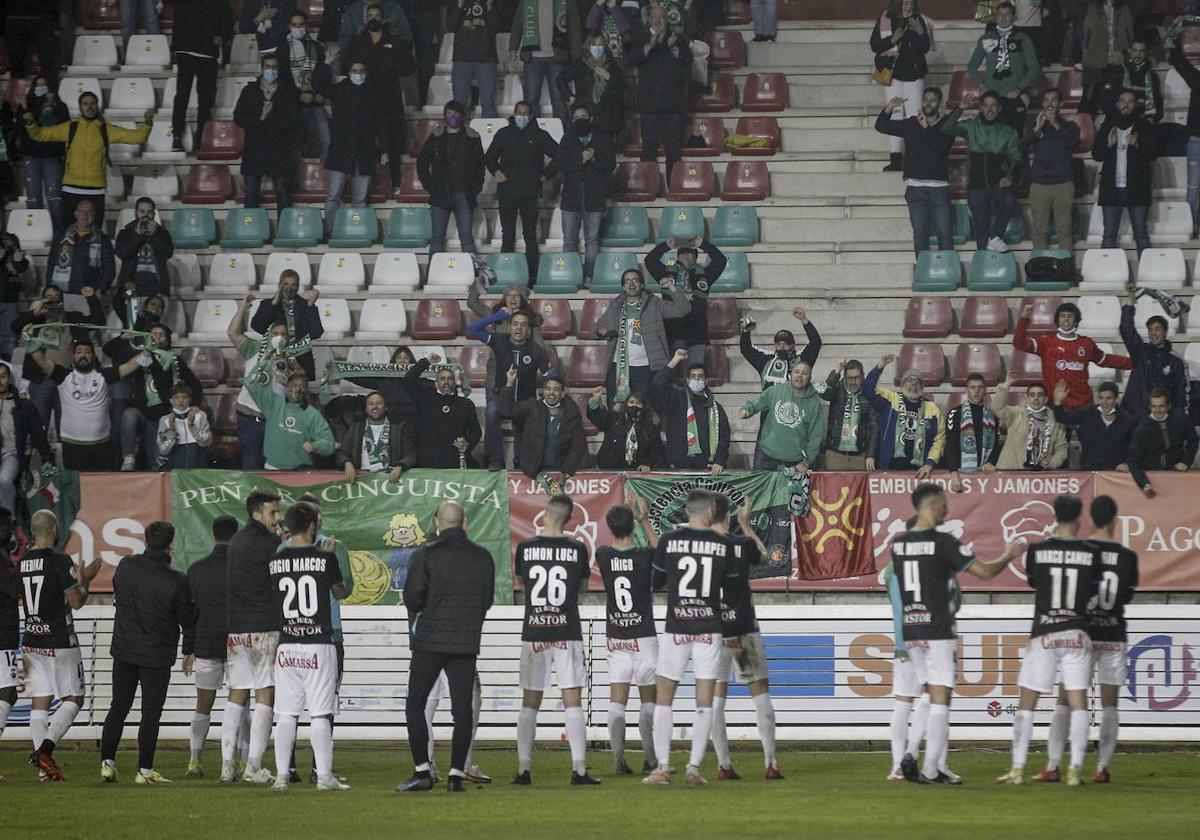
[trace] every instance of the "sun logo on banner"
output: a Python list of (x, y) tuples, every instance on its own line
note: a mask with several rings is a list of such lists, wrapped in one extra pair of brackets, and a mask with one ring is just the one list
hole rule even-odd
[(861, 509), (864, 502), (862, 495), (857, 495), (847, 503), (851, 488), (843, 485), (836, 500), (828, 503), (821, 498), (820, 491), (814, 488), (811, 494), (811, 517), (815, 522), (815, 527), (799, 536), (806, 542), (814, 542), (817, 553), (823, 553), (826, 541), (835, 538), (842, 539), (848, 550), (853, 550), (856, 538), (861, 538), (865, 532), (865, 527), (859, 527), (853, 524), (854, 519), (861, 515)]

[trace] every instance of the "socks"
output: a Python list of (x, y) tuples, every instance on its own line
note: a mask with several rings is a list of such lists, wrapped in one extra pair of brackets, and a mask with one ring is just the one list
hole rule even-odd
[(673, 708), (668, 705), (657, 704), (654, 708), (653, 731), (653, 742), (659, 770), (664, 771), (668, 769), (671, 740), (673, 732)]
[[(258, 702), (254, 707), (250, 732), (250, 741), (246, 772), (255, 772), (261, 768), (263, 756), (270, 738), (273, 715), (273, 707)], [(286, 759), (290, 760), (290, 748)]]
[(657, 765), (654, 737), (654, 718), (656, 705), (652, 703), (642, 702), (639, 713), (639, 729), (642, 745), (644, 760), (652, 765)]
[(530, 771), (533, 747), (536, 733), (536, 722), (538, 710), (522, 706), (518, 715), (517, 736), (518, 773)]
[(732, 767), (727, 731), (725, 712), (726, 698), (714, 697), (712, 711), (711, 738), (718, 761), (720, 769), (728, 769)]
[(916, 757), (920, 754), (921, 744), (926, 734), (930, 704), (929, 694), (924, 694), (914, 702), (913, 712), (910, 721), (909, 736), (905, 749), (906, 753)]
[(576, 706), (565, 708), (565, 725), (572, 761), (574, 773), (581, 774), (586, 772), (586, 728), (582, 706)]
[(1015, 715), (1013, 732), (1012, 763), (1013, 769), (1022, 770), (1026, 762), (1033, 725), (1033, 711), (1018, 710)]
[(41, 744), (46, 738), (49, 714), (48, 710), (35, 710), (30, 711), (30, 717), (29, 726), (31, 739), (35, 749), (39, 748)]
[(764, 692), (753, 698), (755, 709), (757, 727), (764, 754), (764, 765), (767, 769), (776, 765), (776, 732), (775, 711), (769, 693)]
[(905, 754), (908, 737), (909, 719), (912, 708), (912, 702), (896, 699), (894, 703), (890, 726), (890, 733), (892, 760), (892, 773), (898, 773), (901, 762)]
[(929, 780), (937, 777), (940, 763), (946, 752), (948, 744), (948, 705), (931, 704), (929, 710), (927, 740), (923, 771), (923, 775)]
[(210, 730), (211, 714), (203, 714), (196, 712), (193, 717), (190, 729), (190, 760), (199, 761), (203, 751), (204, 743)]
[(310, 741), (316, 767), (317, 776), (319, 780), (326, 780), (332, 776), (333, 754), (334, 745), (331, 718), (313, 718), (310, 723)]
[(222, 735), (222, 762), (234, 761), (238, 745), (240, 729), (244, 710), (242, 706), (231, 702), (227, 702), (222, 717), (221, 731)]
[(280, 715), (275, 727), (275, 757), (277, 777), (286, 780), (289, 775), (293, 748), (295, 744), (298, 722), (298, 718), (291, 715)]
[(13, 705), (5, 701), (0, 701), (0, 735), (2, 735), (7, 723), (7, 719)]
[(713, 708), (698, 707), (696, 711), (696, 715), (692, 731), (692, 744), (689, 767), (699, 768), (704, 756), (713, 726)]
[(1070, 711), (1070, 754), (1071, 768), (1082, 769), (1088, 739), (1089, 719), (1087, 710)]
[(1117, 707), (1104, 707), (1102, 710), (1099, 737), (1099, 747), (1098, 770), (1108, 770), (1112, 758), (1114, 754), (1118, 739), (1119, 723), (1119, 715)]
[(1071, 711), (1069, 706), (1060, 704), (1055, 707), (1048, 735), (1046, 770), (1058, 770), (1066, 745)]
[(607, 718), (610, 741), (615, 763), (619, 763), (624, 760), (626, 725), (626, 704), (610, 703)]
[[(481, 685), (477, 671), (473, 686), (472, 701), (472, 713), (473, 717), (472, 736), (472, 740), (465, 761), (465, 768), (469, 769), (475, 766), (473, 754), (474, 745), (479, 723), (480, 714), (482, 705), (482, 696)], [(453, 776), (453, 767), (451, 773)]]
[(64, 700), (51, 718), (45, 738), (55, 745), (61, 741), (75, 720), (80, 708), (77, 703)]

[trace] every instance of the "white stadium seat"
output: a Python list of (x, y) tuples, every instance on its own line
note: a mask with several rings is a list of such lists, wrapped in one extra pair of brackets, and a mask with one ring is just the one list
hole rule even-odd
[(192, 132), (188, 130), (183, 131), (183, 144), (186, 152), (177, 152), (173, 151), (174, 132), (168, 118), (164, 118), (160, 116), (153, 125), (147, 141), (142, 150), (141, 158), (148, 161), (182, 161), (193, 148), (192, 137)]
[[(1118, 369), (1102, 367), (1089, 362), (1089, 382), (1098, 383), (1106, 381), (1121, 381), (1125, 372)], [(1124, 355), (1125, 349), (1122, 344), (1116, 347), (1107, 342), (1097, 342), (1097, 348), (1105, 354), (1110, 354), (1115, 352), (1119, 355)]]
[(1187, 345), (1183, 355), (1186, 364), (1188, 368), (1188, 376), (1189, 380), (1200, 380), (1200, 342), (1192, 342)]
[(139, 123), (146, 110), (153, 110), (157, 107), (153, 82), (150, 78), (129, 76), (115, 79), (111, 88), (106, 109), (106, 116), (113, 120), (136, 119)]
[(389, 293), (415, 292), (421, 283), (420, 270), (415, 253), (407, 252), (384, 252), (377, 256), (374, 265), (371, 283), (371, 290)]
[(456, 292), (465, 292), (474, 280), (474, 266), (470, 254), (441, 252), (430, 257), (426, 286), (426, 291), (431, 294), (448, 294), (452, 295)]
[(322, 255), (317, 274), (317, 287), (323, 294), (330, 292), (337, 294), (352, 294), (359, 291), (365, 286), (365, 269), (361, 254), (354, 252), (332, 252)]
[(332, 340), (344, 339), (352, 330), (349, 308), (346, 300), (322, 297), (316, 304), (325, 332), (322, 338)]
[(272, 251), (269, 255), (264, 269), (263, 282), (260, 293), (264, 297), (273, 297), (278, 288), (278, 281), (283, 271), (289, 269), (295, 271), (299, 277), (299, 290), (307, 290), (311, 284), (311, 265), (306, 255), (302, 252)]
[(102, 107), (104, 103), (103, 91), (98, 79), (94, 77), (65, 77), (60, 80), (58, 90), (58, 96), (67, 106), (70, 114), (73, 118), (78, 116), (78, 99), (84, 92), (90, 92), (96, 95)]
[(242, 89), (248, 84), (254, 81), (254, 76), (225, 76), (218, 81), (218, 86), (216, 100), (214, 108), (214, 115), (220, 118), (231, 118)]
[(394, 299), (376, 298), (364, 300), (359, 316), (358, 328), (355, 335), (358, 340), (394, 342), (406, 330), (406, 313), (403, 299)]
[[(162, 102), (160, 109), (159, 119), (170, 119), (170, 115), (173, 109), (174, 98), (177, 90), (177, 77), (173, 75), (168, 78), (164, 87)], [(194, 118), (198, 105), (198, 97), (197, 86), (193, 84), (189, 97), (187, 108), (189, 117)], [(185, 146), (190, 146), (189, 140), (185, 137)]]
[(213, 258), (209, 270), (208, 287), (230, 288), (240, 297), (254, 288), (257, 282), (253, 254), (246, 252), (217, 253)]
[(183, 337), (187, 332), (187, 321), (183, 301), (176, 298), (169, 298), (166, 302), (166, 307), (164, 311), (163, 321), (172, 331), (176, 337)]
[(520, 74), (511, 73), (498, 76), (499, 89), (497, 95), (497, 104), (499, 112), (510, 113), (518, 102), (523, 101), (523, 87)]
[(111, 35), (99, 34), (89, 34), (76, 37), (71, 64), (68, 68), (68, 72), (73, 75), (97, 74), (110, 72), (118, 65), (118, 52), (115, 38)]
[[(453, 59), (454, 33), (448, 32), (443, 35), (437, 63), (439, 67), (438, 73), (449, 73), (452, 65)], [(445, 69), (441, 69), (444, 65)]]
[(194, 253), (177, 253), (168, 260), (168, 269), (171, 276), (171, 284), (173, 289), (194, 293), (202, 287), (202, 276), (199, 263), (199, 256)]
[(557, 118), (544, 118), (540, 117), (537, 121), (538, 125), (552, 137), (556, 143), (561, 141), (564, 133), (562, 122)]
[(226, 342), (229, 324), (238, 308), (238, 302), (230, 299), (202, 299), (197, 302), (193, 315), (192, 328), (188, 334), (189, 340), (197, 342)]
[(1081, 269), (1082, 279), (1080, 286), (1081, 291), (1102, 290), (1124, 290), (1129, 278), (1129, 266), (1126, 252), (1119, 248), (1109, 249), (1089, 248), (1085, 253)]
[(346, 358), (347, 361), (358, 363), (386, 364), (390, 362), (391, 352), (390, 348), (379, 344), (369, 345), (358, 344), (350, 348)]
[(1145, 323), (1151, 316), (1158, 316), (1166, 318), (1169, 323), (1168, 338), (1178, 332), (1180, 327), (1180, 318), (1170, 318), (1159, 302), (1149, 297), (1143, 297), (1137, 300), (1135, 307), (1134, 324), (1144, 339), (1146, 335)]
[(1200, 295), (1196, 295), (1191, 298), (1189, 302), (1191, 308), (1189, 312), (1185, 317), (1187, 324), (1187, 334), (1190, 336), (1200, 336), (1200, 310), (1196, 307), (1200, 307)]
[(447, 351), (445, 347), (441, 345), (419, 344), (408, 345), (416, 360), (419, 361), (433, 355), (438, 355), (443, 362), (447, 360)]
[(123, 71), (131, 68), (139, 72), (141, 68), (153, 68), (163, 70), (171, 65), (171, 52), (167, 35), (159, 34), (135, 35), (131, 37), (126, 49), (123, 66)]
[(158, 204), (168, 203), (179, 196), (179, 180), (173, 165), (168, 164), (155, 166), (139, 166), (134, 175), (131, 196), (134, 199), (144, 196), (149, 196)]
[(440, 116), (446, 103), (453, 99), (453, 94), (450, 79), (443, 75), (435, 75), (431, 78), (428, 89), (427, 103), (424, 109), (425, 114)]
[(483, 148), (486, 153), (496, 133), (508, 124), (507, 119), (501, 118), (477, 118), (470, 121), (470, 127), (480, 135)]
[(1178, 248), (1153, 248), (1145, 250), (1139, 259), (1137, 274), (1137, 285), (1164, 290), (1179, 290), (1184, 287), (1187, 277), (1186, 261), (1182, 250)]
[(1081, 313), (1081, 324), (1080, 329), (1083, 334), (1092, 335), (1116, 336), (1119, 331), (1121, 304), (1117, 297), (1111, 296), (1084, 295), (1079, 298), (1078, 303)]
[(107, 167), (106, 173), (106, 191), (109, 199), (119, 202), (125, 198), (126, 194), (126, 186), (123, 171), (114, 165)]
[(9, 214), (5, 229), (18, 237), (24, 249), (44, 248), (49, 246), (53, 238), (53, 225), (49, 211), (45, 209), (28, 209), (21, 208), (12, 210)]
[(240, 72), (244, 73), (255, 72), (260, 66), (256, 35), (239, 33), (234, 35), (231, 46), (228, 72)]

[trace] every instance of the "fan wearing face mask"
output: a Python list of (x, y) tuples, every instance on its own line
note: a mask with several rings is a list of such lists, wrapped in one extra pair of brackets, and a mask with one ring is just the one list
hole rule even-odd
[(663, 369), (655, 374), (649, 398), (661, 417), (666, 441), (665, 450), (668, 463), (671, 469), (706, 470), (715, 476), (723, 473), (728, 461), (730, 441), (730, 424), (724, 408), (719, 404), (707, 384), (708, 373), (703, 363), (687, 362), (684, 388), (671, 384), (675, 370), (687, 361), (687, 351), (679, 349)]
[(157, 429), (156, 442), (159, 457), (157, 468), (162, 471), (205, 467), (207, 462), (207, 451), (212, 439), (212, 433), (206, 412), (191, 403), (192, 394), (186, 383), (181, 382), (172, 387), (170, 398), (171, 411), (160, 418)]
[(635, 470), (646, 472), (666, 467), (666, 460), (658, 419), (648, 404), (646, 396), (636, 391), (630, 392), (623, 405), (613, 409), (606, 408), (606, 389), (602, 385), (594, 390), (587, 404), (587, 418), (605, 435), (597, 456), (597, 468), (605, 470)]
[(286, 470), (309, 469), (314, 465), (314, 455), (329, 456), (335, 451), (335, 441), (332, 432), (317, 404), (310, 404), (308, 381), (302, 373), (293, 373), (287, 379), (283, 397), (270, 388), (273, 377), (272, 366), (283, 358), (279, 350), (271, 349), (258, 363), (245, 380), (245, 386), (263, 413), (265, 431), (263, 448), (266, 470)]
[(1008, 432), (996, 466), (1000, 470), (1038, 470), (1059, 469), (1066, 465), (1068, 454), (1066, 429), (1057, 420), (1053, 411), (1047, 404), (1047, 388), (1042, 382), (1027, 386), (1025, 405), (1008, 405), (1009, 393), (1015, 377), (1011, 371), (1007, 380), (999, 385), (991, 401), (991, 409)]
[[(271, 353), (281, 351), (287, 346), (288, 328), (286, 323), (279, 321), (268, 324), (264, 330), (254, 330), (264, 335), (263, 340), (246, 336), (246, 316), (255, 300), (253, 294), (246, 294), (232, 318), (226, 334), (232, 345), (244, 361), (243, 368), (243, 384), (236, 398), (236, 427), (241, 468), (245, 470), (262, 469), (264, 440), (266, 431), (264, 415), (245, 383), (256, 366)], [(274, 377), (269, 385), (278, 396), (284, 394), (284, 378), (292, 371), (303, 371), (293, 358), (282, 364), (273, 365)]]
[[(585, 105), (591, 110), (591, 120), (594, 126), (615, 138), (624, 135), (627, 112), (626, 104), (627, 84), (622, 63), (612, 49), (614, 43), (621, 44), (620, 38), (609, 40), (602, 31), (589, 36), (584, 44), (584, 56), (571, 62), (558, 77), (557, 86), (568, 107), (573, 109), (578, 105)], [(616, 6), (613, 11), (620, 13)]]
[(273, 53), (263, 55), (261, 61), (262, 70), (258, 78), (242, 88), (234, 109), (234, 121), (244, 131), (244, 143), (241, 159), (241, 170), (245, 183), (244, 207), (255, 208), (262, 206), (262, 180), (268, 176), (272, 179), (279, 209), (289, 207), (291, 203), (291, 187), (298, 164), (303, 134), (303, 123), (300, 111), (300, 100), (290, 72), (286, 72), (280, 56)]
[[(314, 289), (304, 296), (299, 292), (300, 279), (298, 273), (286, 268), (280, 275), (278, 288), (271, 300), (264, 299), (251, 320), (250, 329), (264, 335), (270, 331), (273, 324), (281, 322), (287, 325), (286, 342), (289, 346), (319, 339), (325, 333), (319, 310), (316, 306), (320, 291)], [(310, 381), (316, 378), (315, 364), (311, 351), (295, 357)]]

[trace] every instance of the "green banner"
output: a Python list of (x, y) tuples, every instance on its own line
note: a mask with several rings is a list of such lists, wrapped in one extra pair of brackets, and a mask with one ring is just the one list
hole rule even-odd
[(182, 569), (212, 550), (211, 526), (216, 517), (230, 514), (243, 524), (246, 520), (245, 498), (256, 488), (280, 494), (284, 512), (299, 496), (309, 492), (321, 500), (322, 531), (347, 546), (355, 587), (345, 605), (399, 604), (411, 553), (434, 535), (432, 521), (437, 505), (446, 500), (458, 501), (464, 508), (470, 538), (485, 547), (495, 559), (495, 604), (513, 604), (510, 550), (509, 508), (505, 472), (418, 469), (406, 472), (398, 483), (386, 482), (386, 473), (360, 475), (356, 482), (336, 481), (303, 485), (284, 485), (261, 475), (228, 470), (176, 470), (172, 474), (172, 517), (176, 530), (173, 558)]
[(779, 472), (727, 472), (717, 475), (654, 476), (644, 477), (631, 472), (625, 476), (625, 486), (646, 501), (652, 526), (660, 535), (686, 523), (685, 503), (688, 493), (697, 488), (724, 495), (730, 500), (731, 525), (745, 499), (750, 498), (752, 507), (751, 525), (768, 549), (767, 561), (751, 569), (751, 577), (777, 577), (790, 575), (792, 517), (788, 505), (791, 493), (788, 480)]

